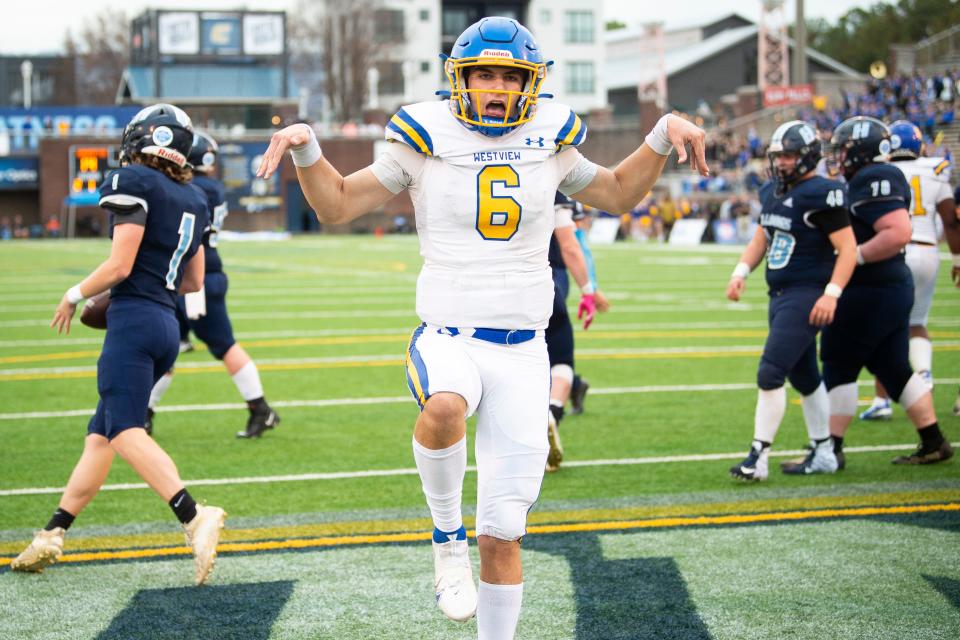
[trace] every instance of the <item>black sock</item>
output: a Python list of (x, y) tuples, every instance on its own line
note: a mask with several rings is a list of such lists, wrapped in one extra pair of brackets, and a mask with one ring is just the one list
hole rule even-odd
[(50, 520), (44, 529), (48, 531), (52, 530), (58, 527), (68, 530), (75, 519), (74, 515), (63, 509), (58, 507)]
[(575, 374), (573, 380), (571, 387), (571, 393), (577, 393), (582, 383), (581, 377), (577, 374)]
[(263, 396), (252, 400), (247, 401), (247, 406), (250, 411), (255, 413), (265, 411), (268, 407), (268, 406)]
[(564, 407), (552, 404), (549, 407), (550, 411), (558, 425), (564, 417)]
[(926, 450), (938, 449), (943, 441), (943, 436), (940, 430), (937, 421), (931, 424), (918, 430), (918, 433), (921, 439), (922, 447)]
[(842, 453), (843, 447), (844, 437), (840, 436), (830, 435), (833, 440), (835, 453)]
[(196, 503), (185, 488), (175, 494), (168, 503), (181, 523), (185, 524), (191, 521), (197, 515), (197, 507)]

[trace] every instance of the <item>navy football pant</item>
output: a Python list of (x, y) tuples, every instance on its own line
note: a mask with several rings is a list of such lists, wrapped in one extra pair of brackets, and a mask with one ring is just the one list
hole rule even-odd
[(847, 288), (840, 299), (833, 324), (824, 329), (821, 345), (821, 358), (823, 362), (825, 383), (828, 390), (841, 385), (855, 382), (864, 366), (882, 383), (892, 398), (897, 401), (913, 372), (909, 362), (909, 314), (914, 298), (912, 282), (908, 281), (900, 286), (869, 286), (859, 285)]
[(572, 368), (574, 364), (574, 343), (573, 330), (566, 303), (566, 299), (569, 292), (569, 278), (566, 269), (553, 268), (554, 292), (553, 311), (545, 332), (550, 365), (566, 364)]
[(822, 294), (822, 288), (792, 287), (770, 292), (770, 301), (768, 311), (769, 332), (758, 369), (757, 379), (758, 387), (763, 390), (770, 390), (782, 387), (787, 379), (796, 390), (803, 395), (808, 395), (817, 389), (821, 381), (816, 354), (816, 338), (819, 328), (809, 324), (809, 315), (816, 301)]
[(174, 309), (145, 299), (123, 297), (112, 300), (107, 312), (107, 332), (97, 366), (97, 382), (100, 399), (95, 414), (88, 423), (88, 433), (102, 435), (111, 440), (124, 430), (144, 425), (150, 393), (157, 380), (172, 367), (178, 354), (179, 331)]
[(228, 314), (225, 300), (228, 287), (228, 280), (226, 274), (221, 272), (206, 273), (204, 284), (206, 299), (206, 315), (202, 316), (196, 320), (190, 320), (190, 327), (198, 338), (206, 344), (211, 354), (216, 358), (222, 360), (225, 354), (236, 342), (232, 331), (232, 327)]

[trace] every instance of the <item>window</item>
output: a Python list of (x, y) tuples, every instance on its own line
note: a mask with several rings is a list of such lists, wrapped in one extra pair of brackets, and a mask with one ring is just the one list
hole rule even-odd
[(421, 61), (420, 65), (421, 73), (429, 73), (430, 71), (430, 61)]
[(404, 42), (404, 16), (402, 10), (383, 9), (379, 9), (374, 12), (375, 40), (380, 43), (397, 42)]
[(376, 63), (376, 67), (379, 74), (377, 89), (379, 95), (402, 95), (404, 92), (404, 79), (402, 63), (388, 61)]
[(592, 94), (594, 91), (594, 62), (569, 62), (565, 65), (566, 69), (566, 92), (572, 94)]
[(540, 12), (540, 21), (543, 25), (547, 25), (551, 23), (552, 19), (552, 13), (550, 9), (542, 9)]
[(419, 12), (419, 19), (424, 22), (425, 22), (429, 21), (430, 17), (430, 13), (428, 9), (421, 9)]
[(444, 36), (455, 38), (461, 34), (466, 28), (472, 24), (471, 19), (471, 13), (466, 7), (451, 7), (444, 10), (442, 14), (442, 32)]
[(569, 11), (565, 13), (565, 42), (570, 43), (594, 43), (594, 20), (592, 11)]

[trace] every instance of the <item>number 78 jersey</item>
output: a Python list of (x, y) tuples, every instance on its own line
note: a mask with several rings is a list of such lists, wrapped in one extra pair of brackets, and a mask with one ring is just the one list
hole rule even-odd
[(541, 104), (531, 121), (495, 139), (470, 130), (452, 116), (446, 101), (407, 105), (391, 118), (386, 131), (387, 140), (399, 142), (387, 152), (402, 169), (402, 177), (385, 174), (383, 158), (374, 165), (374, 172), (391, 192), (408, 187), (413, 204), (424, 264), (417, 284), (417, 313), (424, 322), (443, 326), (531, 329), (545, 328), (552, 310), (553, 284), (548, 261), (549, 241), (555, 226), (554, 198), (557, 190), (576, 193), (595, 175), (583, 169), (585, 164), (594, 167), (574, 148), (586, 138), (586, 127), (568, 107), (552, 103)]

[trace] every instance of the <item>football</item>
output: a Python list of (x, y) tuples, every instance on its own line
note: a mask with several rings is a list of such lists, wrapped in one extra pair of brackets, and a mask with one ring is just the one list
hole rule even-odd
[(107, 329), (107, 310), (110, 304), (110, 291), (108, 290), (89, 298), (83, 307), (80, 316), (81, 323), (91, 328), (98, 329)]

